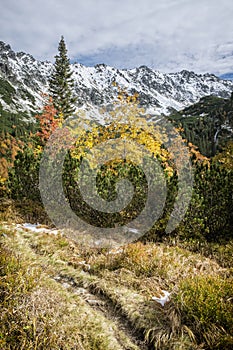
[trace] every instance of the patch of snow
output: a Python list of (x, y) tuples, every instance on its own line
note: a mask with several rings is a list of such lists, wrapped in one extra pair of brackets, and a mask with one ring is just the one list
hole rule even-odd
[(39, 224), (23, 223), (25, 224), (20, 225), (19, 223), (17, 226), (18, 228), (22, 228), (38, 233), (46, 233), (50, 234), (57, 235), (61, 232), (60, 231), (55, 229), (49, 229), (45, 227), (43, 227)]
[(141, 234), (141, 233), (138, 229), (132, 228), (127, 228), (127, 231), (135, 234)]
[(162, 291), (164, 295), (162, 297), (162, 294), (159, 298), (157, 297), (152, 297), (152, 301), (153, 300), (161, 304), (161, 306), (163, 306), (164, 308), (165, 303), (169, 302), (170, 298), (168, 297), (170, 297), (170, 293), (168, 291), (162, 290)]

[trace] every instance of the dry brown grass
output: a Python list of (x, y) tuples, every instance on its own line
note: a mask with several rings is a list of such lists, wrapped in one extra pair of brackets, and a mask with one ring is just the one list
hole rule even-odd
[[(224, 349), (230, 349), (233, 343), (230, 333), (230, 328), (233, 322), (227, 312), (229, 305), (230, 295), (233, 291), (231, 280), (231, 269), (222, 267), (217, 262), (198, 253), (193, 253), (183, 248), (152, 243), (144, 244), (139, 242), (128, 245), (119, 250), (95, 249), (85, 248), (61, 235), (56, 236), (45, 234), (38, 234), (24, 231), (20, 233), (16, 231), (16, 241), (10, 243), (26, 254), (33, 265), (41, 267), (50, 277), (63, 276), (75, 282), (77, 286), (83, 286), (96, 295), (100, 295), (124, 317), (128, 320), (131, 327), (156, 349)], [(219, 324), (212, 314), (211, 322), (207, 317), (200, 328), (200, 318), (206, 315), (205, 306), (216, 309), (219, 301), (221, 305), (221, 320)], [(92, 327), (94, 334), (88, 330), (88, 336), (84, 336), (82, 332), (82, 323), (79, 327), (80, 340), (85, 343), (89, 339), (95, 338), (95, 334), (99, 324), (105, 323), (98, 318)], [(163, 307), (150, 297), (159, 296), (163, 288), (171, 293), (171, 300)], [(209, 292), (210, 300), (209, 304), (204, 305), (201, 301), (202, 295), (206, 289), (210, 286)], [(221, 285), (222, 292), (227, 292), (227, 300), (225, 296), (221, 301), (221, 293), (216, 292)], [(68, 328), (72, 328), (72, 323), (75, 319), (71, 319), (71, 323), (66, 323)], [(107, 345), (101, 345), (99, 349), (108, 349)], [(83, 307), (77, 306), (81, 312), (85, 312)], [(51, 279), (46, 279), (45, 288)], [(228, 323), (223, 322), (227, 316)], [(196, 295), (196, 303), (193, 299)], [(193, 293), (188, 293), (193, 289)]]
[(51, 222), (47, 214), (41, 204), (30, 200), (15, 200), (4, 198), (0, 198), (0, 222), (16, 223), (31, 222), (33, 223), (40, 222), (51, 225)]
[[(17, 241), (17, 237), (11, 234), (11, 238), (8, 230), (8, 236), (1, 245), (1, 301), (1, 309), (0, 348), (4, 350), (17, 349), (42, 349), (86, 350), (93, 349), (111, 349), (122, 350), (121, 346), (118, 342), (114, 335), (111, 322), (106, 322), (105, 318), (99, 313), (91, 308), (77, 295), (70, 292), (50, 278), (45, 270), (45, 265), (42, 261), (36, 261), (36, 258), (22, 242)], [(16, 248), (20, 253), (13, 253)], [(56, 272), (51, 268), (50, 272)]]

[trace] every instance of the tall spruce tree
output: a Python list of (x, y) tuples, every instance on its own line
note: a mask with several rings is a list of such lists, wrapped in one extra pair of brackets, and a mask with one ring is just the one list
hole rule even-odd
[(51, 75), (49, 82), (49, 91), (51, 96), (53, 100), (54, 107), (57, 109), (58, 115), (62, 115), (64, 119), (68, 118), (70, 116), (74, 113), (75, 109), (75, 103), (77, 99), (74, 95), (73, 90), (74, 92), (74, 81), (72, 77), (72, 71), (71, 71), (69, 58), (67, 56), (67, 51), (65, 41), (62, 35), (58, 48), (59, 54), (55, 56), (55, 61), (54, 68)]

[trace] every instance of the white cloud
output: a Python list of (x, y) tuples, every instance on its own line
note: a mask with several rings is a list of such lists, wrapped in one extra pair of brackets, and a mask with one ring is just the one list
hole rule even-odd
[(227, 71), (233, 71), (233, 5), (232, 0), (173, 0), (158, 1), (154, 0), (50, 0), (17, 0), (8, 0), (1, 8), (0, 23), (2, 40), (10, 44), (14, 50), (27, 52), (39, 59), (47, 59), (52, 60), (57, 51), (57, 45), (62, 33), (65, 37), (69, 52), (69, 56), (73, 59), (91, 63), (105, 62), (118, 67), (132, 67), (145, 64), (164, 71), (173, 71), (185, 68), (199, 72), (210, 71), (216, 73), (223, 73)]

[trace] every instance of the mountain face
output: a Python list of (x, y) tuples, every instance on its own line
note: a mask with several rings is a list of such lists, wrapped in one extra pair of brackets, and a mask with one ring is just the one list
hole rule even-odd
[(221, 151), (226, 145), (228, 141), (233, 140), (233, 93), (231, 99), (225, 99), (214, 96), (207, 96), (203, 97), (196, 103), (178, 112), (171, 113), (168, 118), (172, 121), (173, 125), (182, 126), (183, 131), (182, 134), (187, 140), (197, 146), (201, 153), (209, 157), (214, 156), (217, 151)]
[[(167, 74), (156, 71), (144, 66), (132, 69), (125, 69), (119, 70), (103, 64), (99, 64), (94, 67), (86, 67), (77, 63), (71, 64), (74, 75), (75, 83), (75, 89), (78, 99), (77, 108), (81, 108), (96, 111), (99, 106), (111, 104), (117, 97), (118, 92), (115, 86), (116, 84), (131, 94), (138, 92), (139, 96), (140, 106), (146, 108), (147, 112), (153, 114), (168, 113), (172, 110), (180, 110), (196, 102), (201, 98), (208, 95), (213, 95), (218, 97), (229, 98), (233, 89), (233, 82), (222, 80), (211, 74), (198, 75), (193, 72), (184, 70), (180, 72)], [(43, 62), (35, 60), (31, 55), (21, 52), (15, 53), (10, 46), (0, 41), (0, 110), (9, 111), (14, 113), (25, 112), (29, 115), (34, 113), (39, 110), (42, 104), (42, 98), (41, 93), (45, 93), (48, 88), (48, 80), (53, 66), (52, 63), (47, 61)]]

